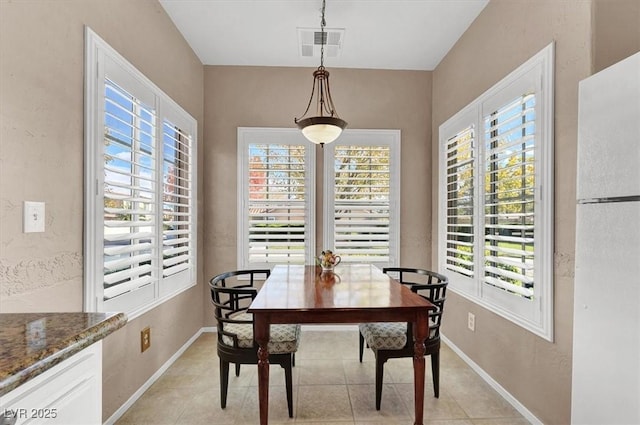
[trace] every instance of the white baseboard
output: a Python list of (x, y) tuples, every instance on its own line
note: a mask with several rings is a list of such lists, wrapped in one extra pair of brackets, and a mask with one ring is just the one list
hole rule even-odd
[(172, 356), (133, 394), (125, 403), (104, 422), (104, 425), (112, 425), (123, 416), (126, 411), (140, 398), (145, 391), (151, 387), (162, 375), (188, 348), (203, 332), (215, 332), (215, 328), (201, 328)]
[(543, 422), (541, 421), (534, 415), (521, 403), (468, 356), (458, 347), (454, 344), (445, 336), (441, 334), (442, 341), (448, 346), (477, 373), (479, 374), (481, 378), (495, 390), (520, 413), (533, 425), (543, 425)]

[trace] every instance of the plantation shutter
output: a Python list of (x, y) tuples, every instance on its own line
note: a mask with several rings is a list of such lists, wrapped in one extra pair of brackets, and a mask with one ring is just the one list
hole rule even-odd
[[(449, 279), (451, 289), (495, 313), (550, 341), (553, 337), (554, 259), (553, 235), (554, 231), (554, 137), (554, 43), (551, 43), (442, 124), (439, 129), (439, 180), (438, 267)], [(466, 208), (467, 194), (476, 193), (472, 208)], [(464, 171), (464, 164), (471, 154), (474, 158), (468, 172)], [(475, 130), (469, 137), (461, 130), (472, 125)], [(469, 248), (459, 242), (474, 242)], [(468, 138), (472, 146), (465, 146)], [(474, 211), (470, 218), (466, 211)], [(474, 232), (467, 231), (469, 225)], [(466, 254), (471, 249), (472, 256)]]
[(334, 153), (333, 232), (334, 251), (341, 256), (343, 262), (376, 263), (389, 264), (391, 249), (390, 241), (391, 231), (391, 150), (389, 146), (341, 145), (335, 147)]
[(157, 228), (155, 204), (156, 194), (156, 144), (155, 140), (156, 114), (154, 108), (108, 79), (104, 81), (104, 178), (103, 182), (104, 200), (103, 209), (104, 231), (104, 300), (108, 300), (151, 283), (155, 280), (153, 270), (157, 268), (156, 260), (153, 255)]
[(305, 239), (309, 236), (311, 223), (304, 218), (308, 215), (307, 169), (305, 165), (306, 147), (302, 145), (289, 144), (249, 143), (248, 148), (248, 173), (245, 177), (248, 182), (248, 198), (245, 204), (245, 215), (248, 219), (248, 265), (293, 264), (305, 264), (306, 256)]
[(534, 94), (525, 94), (514, 99), (492, 112), (484, 113), (485, 137), (485, 160), (484, 237), (485, 246), (484, 277), (485, 283), (525, 297), (533, 297), (535, 247), (534, 243), (535, 213), (535, 108), (536, 99)]
[(162, 233), (163, 277), (169, 277), (190, 269), (195, 261), (195, 238), (194, 225), (192, 221), (195, 195), (193, 188), (194, 177), (192, 164), (194, 156), (192, 150), (193, 136), (168, 120), (163, 119), (163, 187), (162, 206), (163, 228)]
[(446, 269), (470, 277), (474, 277), (474, 261), (475, 257), (474, 242), (474, 208), (475, 150), (474, 126), (469, 126), (446, 141)]
[(87, 27), (85, 31), (85, 180), (84, 307), (86, 311), (124, 311), (132, 319), (188, 288), (196, 284), (197, 236), (196, 169), (197, 121)]

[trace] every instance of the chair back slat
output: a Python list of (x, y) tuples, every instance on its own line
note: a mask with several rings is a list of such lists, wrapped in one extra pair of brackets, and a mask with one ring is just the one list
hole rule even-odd
[[(404, 285), (407, 285), (411, 290), (429, 301), (436, 306), (436, 310), (430, 310), (429, 314), (430, 324), (429, 340), (439, 338), (439, 331), (446, 298), (446, 291), (448, 283), (448, 278), (441, 274), (429, 270), (416, 268), (394, 267), (383, 268), (383, 272), (387, 274), (392, 273), (397, 273), (399, 282)], [(410, 322), (407, 327), (407, 336), (409, 341), (413, 340), (412, 325)]]
[(237, 339), (234, 333), (225, 332), (225, 324), (251, 324), (253, 320), (242, 320), (234, 317), (244, 312), (246, 312), (251, 302), (257, 294), (258, 288), (254, 287), (258, 281), (266, 280), (271, 274), (270, 269), (259, 269), (255, 270), (239, 270), (222, 273), (212, 278), (209, 283), (211, 296), (211, 301), (214, 307), (214, 315), (217, 321), (218, 339), (220, 340), (223, 335)]

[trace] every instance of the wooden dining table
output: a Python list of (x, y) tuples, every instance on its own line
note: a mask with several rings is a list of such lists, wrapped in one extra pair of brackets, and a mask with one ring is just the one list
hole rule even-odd
[(415, 425), (423, 425), (423, 413), (425, 370), (424, 343), (429, 331), (428, 314), (435, 306), (374, 266), (367, 264), (341, 264), (332, 272), (322, 272), (320, 267), (299, 265), (276, 265), (248, 310), (254, 317), (254, 337), (258, 345), (258, 380), (260, 425), (268, 425), (269, 372), (268, 345), (271, 324), (326, 324), (376, 322), (414, 322), (414, 355), (413, 359), (414, 373)]

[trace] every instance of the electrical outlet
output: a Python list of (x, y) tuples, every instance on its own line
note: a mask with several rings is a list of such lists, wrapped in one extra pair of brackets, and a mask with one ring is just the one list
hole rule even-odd
[(468, 314), (468, 329), (472, 331), (473, 333), (475, 330), (475, 315), (470, 312)]
[(141, 352), (145, 351), (150, 347), (151, 343), (151, 334), (150, 327), (145, 327), (141, 332)]

